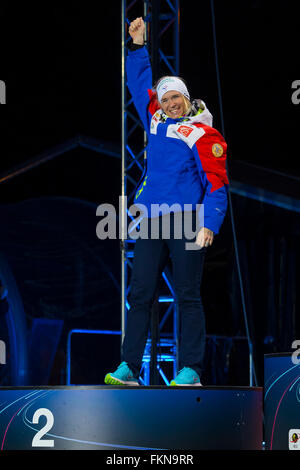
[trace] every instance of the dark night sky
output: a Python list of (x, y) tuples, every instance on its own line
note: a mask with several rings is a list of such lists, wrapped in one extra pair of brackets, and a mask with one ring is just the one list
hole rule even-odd
[[(8, 106), (1, 108), (1, 154), (0, 173), (23, 161), (30, 159), (42, 151), (79, 133), (120, 144), (121, 134), (121, 62), (121, 4), (120, 0), (68, 6), (42, 3), (33, 5), (27, 3), (17, 7), (9, 2), (2, 2), (0, 13), (2, 26), (2, 53), (0, 79), (6, 81)], [(215, 7), (217, 37), (226, 139), (229, 145), (230, 159), (240, 160), (287, 173), (300, 176), (298, 131), (299, 125), (300, 107), (291, 102), (291, 83), (298, 78), (299, 62), (298, 43), (299, 17), (292, 1), (278, 4), (256, 0), (238, 1), (217, 1)], [(202, 97), (213, 114), (215, 127), (222, 131), (221, 124), (214, 56), (210, 0), (202, 1), (181, 1), (180, 51), (180, 73), (188, 82), (192, 97)]]

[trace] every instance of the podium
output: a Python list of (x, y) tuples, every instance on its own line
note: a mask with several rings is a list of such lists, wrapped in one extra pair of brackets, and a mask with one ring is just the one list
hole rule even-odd
[(200, 449), (261, 450), (262, 442), (262, 409), (263, 393), (261, 388), (245, 387), (166, 387), (162, 386), (146, 387), (74, 386), (56, 386), (54, 387), (4, 387), (0, 389), (0, 442), (1, 450), (106, 450), (147, 450), (154, 451), (173, 450), (195, 450)]
[(300, 363), (298, 357), (293, 357), (294, 353), (288, 352), (286, 353), (280, 353), (266, 354), (264, 358), (264, 418), (265, 424), (264, 428), (265, 436), (266, 449), (271, 450), (300, 450)]

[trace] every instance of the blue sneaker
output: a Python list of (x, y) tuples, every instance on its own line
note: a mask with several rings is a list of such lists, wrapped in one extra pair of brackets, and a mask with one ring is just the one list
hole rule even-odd
[(170, 386), (201, 386), (199, 375), (191, 368), (187, 367), (184, 367), (184, 368), (180, 370), (175, 379), (171, 381)]
[(111, 385), (121, 385), (138, 386), (139, 384), (137, 380), (133, 375), (132, 371), (131, 371), (126, 362), (122, 362), (118, 367), (115, 372), (106, 374), (104, 381), (106, 384)]

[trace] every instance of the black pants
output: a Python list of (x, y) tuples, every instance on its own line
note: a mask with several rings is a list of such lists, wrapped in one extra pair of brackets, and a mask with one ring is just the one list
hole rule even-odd
[(173, 218), (171, 213), (171, 230), (169, 239), (163, 239), (160, 224), (159, 239), (136, 239), (129, 297), (130, 308), (127, 317), (124, 341), (122, 347), (122, 360), (127, 362), (136, 377), (139, 376), (142, 360), (150, 326), (151, 315), (151, 309), (162, 271), (163, 271), (170, 255), (172, 264), (172, 272), (175, 294), (179, 315), (180, 331), (178, 356), (180, 369), (185, 366), (192, 367), (201, 377), (205, 347), (205, 317), (200, 294), (200, 289), (206, 248), (195, 250), (186, 250), (186, 243), (192, 241), (186, 239), (184, 235), (179, 239), (174, 237)]

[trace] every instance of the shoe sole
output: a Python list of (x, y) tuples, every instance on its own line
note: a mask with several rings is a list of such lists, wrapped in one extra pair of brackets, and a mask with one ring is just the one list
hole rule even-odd
[(200, 383), (186, 384), (180, 384), (176, 383), (173, 379), (173, 381), (171, 381), (170, 386), (201, 386), (203, 385), (199, 382)]
[(112, 385), (117, 385), (139, 386), (139, 384), (138, 382), (130, 381), (123, 381), (114, 377), (110, 374), (107, 374), (104, 380), (105, 384)]

